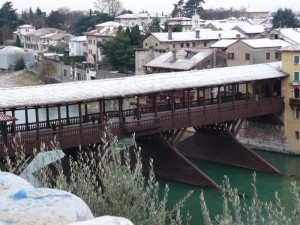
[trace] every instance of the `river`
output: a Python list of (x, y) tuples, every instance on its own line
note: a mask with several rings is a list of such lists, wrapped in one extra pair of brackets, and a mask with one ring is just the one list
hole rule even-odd
[[(277, 175), (261, 172), (256, 172), (257, 187), (259, 198), (264, 201), (270, 201), (275, 202), (274, 193), (278, 192), (283, 205), (289, 213), (293, 207), (293, 203), (292, 196), (290, 192), (290, 181), (295, 180), (300, 183), (300, 172), (299, 168), (300, 162), (300, 156), (288, 155), (277, 153), (257, 150), (256, 152), (280, 170), (284, 175)], [(203, 225), (199, 197), (202, 190), (210, 212), (211, 217), (222, 213), (222, 194), (220, 191), (212, 190), (172, 181), (160, 179), (158, 179), (162, 188), (165, 184), (169, 184), (170, 189), (169, 198), (169, 204), (172, 205), (182, 197), (190, 190), (194, 190), (193, 194), (187, 201), (184, 207), (185, 212), (189, 211), (192, 217), (190, 225)], [(253, 195), (253, 190), (251, 185), (253, 176), (253, 172), (249, 170), (240, 168), (205, 162), (192, 160), (194, 164), (207, 174), (210, 177), (219, 184), (221, 184), (226, 174), (229, 178), (232, 187), (238, 188), (239, 192), (245, 194), (249, 197), (244, 201), (249, 201)]]

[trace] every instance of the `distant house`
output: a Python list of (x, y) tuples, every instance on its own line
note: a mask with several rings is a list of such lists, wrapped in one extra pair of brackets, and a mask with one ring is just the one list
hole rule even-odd
[(191, 31), (192, 29), (192, 20), (191, 18), (183, 17), (172, 17), (174, 18), (169, 18), (167, 21), (167, 22), (169, 26), (180, 25), (182, 26), (182, 31)]
[(211, 68), (220, 67), (226, 66), (226, 54), (218, 50), (209, 49), (205, 48), (205, 49), (190, 48), (188, 49), (184, 49), (176, 50), (165, 53), (154, 59), (145, 65), (145, 72), (146, 74), (150, 73), (154, 73), (173, 72), (194, 70)]
[(255, 9), (245, 9), (241, 11), (241, 15), (242, 17), (246, 17), (250, 19), (255, 19), (268, 18), (270, 14), (270, 12), (265, 10)]
[(151, 23), (152, 23), (152, 16), (148, 13), (143, 13), (139, 14), (125, 14), (118, 16), (115, 18), (115, 22), (117, 22), (121, 24), (123, 24), (127, 27), (131, 28), (136, 26), (137, 24), (140, 28), (140, 30), (143, 30), (143, 27)]
[(250, 23), (246, 21), (240, 20), (232, 20), (234, 21), (228, 20), (214, 20), (212, 21), (206, 21), (205, 26), (205, 28), (207, 28), (211, 29), (215, 31), (224, 30), (232, 30), (234, 27), (239, 26), (243, 26), (250, 25)]
[(86, 36), (86, 37), (88, 53), (88, 61), (89, 63), (93, 63), (96, 61), (101, 61), (102, 57), (100, 50), (101, 49), (97, 47), (97, 43), (100, 42), (114, 38), (117, 35), (119, 27), (122, 26), (120, 23), (114, 22), (110, 21), (112, 22), (104, 22), (106, 23), (96, 25), (96, 29), (92, 30), (93, 29), (90, 29), (82, 34)]
[(251, 39), (256, 38), (260, 38), (264, 37), (265, 27), (262, 25), (238, 25), (232, 28), (233, 30), (237, 30), (243, 34), (244, 35)]
[(149, 48), (164, 49), (168, 51), (175, 49), (177, 50), (183, 48), (209, 48), (213, 44), (219, 40), (224, 39), (234, 39), (238, 37), (242, 38), (246, 37), (238, 31), (234, 30), (228, 30), (214, 31), (210, 29), (197, 29), (199, 30), (184, 32), (172, 32), (170, 29), (169, 32), (163, 33), (152, 33), (145, 37), (143, 41), (143, 48)]
[(13, 33), (15, 41), (18, 35), (22, 44), (24, 44), (25, 40), (24, 35), (25, 34), (35, 31), (35, 27), (31, 25), (26, 24), (19, 26), (18, 26), (16, 31), (14, 32)]
[(233, 66), (246, 65), (279, 61), (280, 59), (279, 49), (290, 45), (289, 43), (282, 40), (274, 40), (266, 38), (261, 39), (243, 39), (237, 40), (222, 40), (212, 45), (211, 48), (217, 48), (227, 53), (227, 66)]
[(280, 39), (285, 41), (291, 44), (295, 44), (300, 43), (300, 33), (299, 29), (295, 28), (277, 28), (279, 29), (275, 29), (270, 32), (270, 38), (275, 39)]
[(39, 52), (43, 51), (48, 48), (48, 46), (52, 45), (56, 45), (57, 42), (63, 42), (67, 43), (70, 39), (74, 37), (74, 36), (70, 34), (55, 28), (42, 28), (37, 30), (24, 34), (24, 48), (27, 49), (31, 49)]
[(69, 40), (69, 56), (87, 56), (87, 45), (86, 36), (78, 36), (80, 37), (75, 37)]

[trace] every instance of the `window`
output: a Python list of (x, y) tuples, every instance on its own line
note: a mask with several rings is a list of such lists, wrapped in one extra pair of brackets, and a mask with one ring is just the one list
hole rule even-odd
[(196, 43), (194, 41), (192, 44), (193, 47), (196, 47)]
[(190, 47), (190, 43), (186, 43), (186, 47)]
[(184, 47), (184, 43), (181, 43), (181, 47), (183, 48)]
[(268, 51), (266, 54), (266, 60), (270, 60), (270, 53)]
[(149, 44), (145, 43), (145, 47), (146, 46)]
[(250, 53), (246, 53), (245, 56), (245, 60), (250, 60)]
[(158, 43), (156, 43), (155, 46), (158, 47)]
[(175, 46), (177, 45), (173, 44), (173, 48), (175, 48)]
[(297, 64), (299, 64), (299, 58), (300, 56), (294, 56), (294, 62), (295, 66)]
[(299, 83), (299, 72), (294, 72), (294, 78), (293, 83)]
[(88, 43), (91, 44), (92, 44), (92, 40), (89, 40)]
[(295, 134), (295, 139), (298, 140), (299, 140), (299, 131), (296, 131)]
[(89, 54), (92, 54), (92, 49), (89, 49)]
[(228, 53), (228, 59), (234, 59), (234, 53)]
[(299, 94), (299, 88), (295, 88), (294, 91), (294, 98), (299, 98), (300, 97)]
[(207, 42), (204, 42), (204, 47), (207, 47)]
[(93, 41), (93, 45), (97, 44), (96, 43), (94, 39)]

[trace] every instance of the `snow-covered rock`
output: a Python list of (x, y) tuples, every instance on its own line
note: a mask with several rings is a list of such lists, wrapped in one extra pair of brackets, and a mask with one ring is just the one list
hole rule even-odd
[[(29, 218), (29, 221), (35, 221), (31, 218), (45, 218), (45, 221), (39, 219), (40, 223), (24, 222), (23, 224), (56, 224), (55, 222), (51, 223), (45, 223), (46, 218), (53, 218), (60, 219), (66, 222), (63, 224), (74, 222), (89, 220), (94, 218), (89, 208), (83, 200), (76, 196), (68, 192), (56, 189), (42, 188), (35, 188), (25, 180), (13, 174), (4, 172), (0, 172), (0, 224), (21, 224), (21, 215), (26, 215), (26, 218)], [(9, 223), (7, 218), (13, 218)], [(11, 214), (16, 214), (16, 216), (10, 216)]]
[(79, 222), (68, 224), (71, 225), (106, 225), (133, 225), (133, 223), (127, 219), (120, 217), (107, 216), (103, 216), (91, 220)]
[(11, 173), (5, 172), (1, 172), (0, 170), (0, 192), (6, 190), (10, 190), (24, 188), (34, 188), (29, 182), (25, 180), (18, 176)]

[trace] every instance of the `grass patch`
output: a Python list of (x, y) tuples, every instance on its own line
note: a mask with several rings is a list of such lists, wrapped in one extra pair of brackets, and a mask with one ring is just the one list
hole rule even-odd
[(15, 83), (21, 86), (32, 86), (44, 84), (38, 77), (39, 76), (26, 72), (24, 72), (14, 77), (15, 81)]

